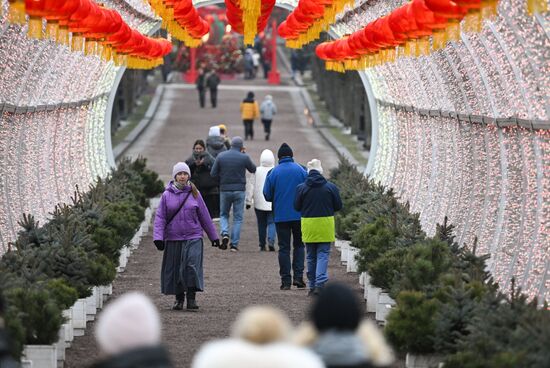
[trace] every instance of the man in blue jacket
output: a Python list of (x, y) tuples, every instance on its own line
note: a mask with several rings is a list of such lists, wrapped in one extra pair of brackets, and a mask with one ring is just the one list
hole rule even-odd
[(327, 181), (322, 175), (323, 171), (321, 163), (318, 159), (314, 159), (307, 163), (308, 174), (306, 181), (297, 187), (294, 206), (297, 211), (301, 211), (301, 223), (302, 239), (306, 246), (307, 254), (307, 274), (310, 290), (308, 295), (316, 295), (328, 280), (327, 268), (329, 259), (331, 243), (335, 241), (335, 233), (334, 212), (343, 208), (338, 188), (332, 183)]
[[(281, 290), (290, 290), (291, 283), (301, 289), (306, 286), (303, 280), (304, 264), (304, 246), (302, 239), (300, 221), (300, 213), (294, 209), (293, 204), (297, 186), (305, 181), (307, 174), (305, 169), (300, 165), (294, 162), (292, 149), (284, 142), (278, 150), (279, 165), (269, 172), (264, 185), (263, 193), (266, 200), (273, 203), (274, 220), (276, 227), (279, 249), (279, 262), (281, 281)], [(292, 267), (294, 280), (291, 279), (291, 260), (290, 253), (291, 235), (293, 247)]]
[(243, 141), (241, 137), (235, 136), (231, 142), (231, 149), (220, 153), (217, 157), (211, 170), (211, 176), (215, 178), (219, 176), (220, 184), (220, 222), (222, 242), (219, 249), (227, 249), (229, 242), (229, 215), (232, 206), (233, 208), (233, 222), (232, 226), (230, 247), (233, 252), (238, 251), (238, 246), (240, 238), (240, 231), (243, 217), (245, 202), (246, 180), (246, 170), (253, 174), (256, 170), (256, 166), (247, 154), (243, 152)]

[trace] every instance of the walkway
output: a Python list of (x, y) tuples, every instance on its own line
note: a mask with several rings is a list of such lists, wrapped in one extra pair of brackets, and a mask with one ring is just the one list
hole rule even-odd
[[(160, 270), (162, 255), (152, 244), (151, 233), (144, 237), (139, 248), (131, 257), (126, 271), (118, 276), (113, 285), (113, 298), (131, 290), (139, 290), (150, 296), (160, 310), (163, 323), (163, 338), (171, 353), (175, 365), (182, 368), (190, 366), (192, 358), (200, 346), (207, 341), (228, 336), (232, 322), (243, 308), (253, 304), (269, 304), (283, 309), (296, 324), (304, 320), (310, 300), (307, 296), (307, 290), (279, 291), (277, 252), (259, 252), (254, 212), (248, 209), (245, 214), (239, 253), (233, 253), (210, 247), (209, 241), (205, 245), (205, 292), (197, 295), (200, 312), (170, 311), (174, 297), (161, 295), (159, 289)], [(169, 180), (173, 163), (185, 160), (191, 153), (193, 141), (198, 138), (205, 139), (210, 125), (225, 123), (231, 136), (244, 134), (239, 112), (239, 104), (249, 89), (255, 91), (257, 100), (261, 101), (266, 94), (272, 94), (280, 110), (273, 123), (272, 141), (265, 142), (258, 122), (255, 126), (255, 140), (245, 142), (248, 152), (257, 165), (262, 149), (268, 148), (276, 152), (282, 142), (286, 142), (293, 148), (296, 160), (303, 164), (314, 157), (322, 160), (325, 171), (337, 165), (336, 155), (312, 126), (308, 126), (304, 114), (304, 107), (298, 88), (289, 86), (274, 87), (246, 85), (244, 81), (224, 82), (219, 92), (219, 105), (217, 109), (198, 107), (198, 98), (193, 86), (181, 84), (168, 85), (154, 120), (140, 138), (126, 153), (131, 156), (144, 155), (152, 169), (160, 173), (163, 180)], [(85, 367), (99, 355), (93, 336), (94, 322), (88, 324), (85, 336), (76, 339), (67, 353), (66, 367)], [(339, 252), (333, 251), (329, 270), (332, 280), (342, 280), (360, 291), (356, 274), (345, 274), (345, 267), (339, 266)]]

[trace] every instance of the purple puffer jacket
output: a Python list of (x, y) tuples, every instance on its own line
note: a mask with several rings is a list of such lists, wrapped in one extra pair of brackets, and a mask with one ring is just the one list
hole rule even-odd
[(191, 191), (191, 187), (187, 186), (182, 190), (175, 188), (172, 180), (166, 188), (161, 198), (156, 214), (154, 225), (154, 232), (153, 236), (154, 240), (185, 240), (198, 239), (203, 237), (203, 228), (211, 241), (219, 239), (216, 229), (212, 221), (208, 211), (200, 193), (196, 199), (191, 193), (183, 206), (166, 228), (166, 222), (170, 219), (180, 206), (184, 199)]

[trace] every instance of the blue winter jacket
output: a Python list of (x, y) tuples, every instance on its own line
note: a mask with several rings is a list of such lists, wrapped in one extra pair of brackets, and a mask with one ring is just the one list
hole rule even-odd
[(302, 239), (304, 243), (310, 243), (331, 242), (335, 240), (335, 235), (334, 212), (339, 211), (342, 207), (342, 202), (340, 197), (338, 188), (333, 183), (329, 182), (316, 170), (310, 170), (305, 183), (298, 185), (294, 202), (294, 208), (301, 213), (301, 223)]
[(256, 166), (247, 154), (240, 152), (239, 148), (233, 147), (229, 151), (221, 152), (216, 158), (216, 159), (210, 173), (213, 178), (219, 177), (220, 183), (220, 191), (246, 191), (246, 169), (253, 174), (256, 170)]
[(266, 200), (273, 203), (272, 207), (274, 214), (274, 222), (279, 222), (298, 221), (301, 217), (300, 212), (295, 210), (293, 204), (297, 186), (305, 181), (307, 174), (306, 170), (298, 164), (289, 156), (279, 160), (279, 165), (269, 172), (263, 188), (263, 193)]

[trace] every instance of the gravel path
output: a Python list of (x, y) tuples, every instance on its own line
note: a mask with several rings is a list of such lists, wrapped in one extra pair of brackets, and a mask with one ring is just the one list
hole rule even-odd
[[(161, 296), (159, 285), (162, 254), (152, 245), (151, 233), (144, 236), (139, 247), (130, 258), (126, 271), (120, 274), (114, 282), (112, 300), (127, 291), (138, 290), (150, 296), (160, 311), (163, 324), (163, 339), (171, 354), (176, 367), (189, 367), (193, 356), (204, 342), (228, 336), (231, 325), (240, 311), (247, 306), (257, 304), (267, 304), (283, 309), (295, 324), (304, 320), (310, 300), (307, 296), (307, 290), (280, 291), (277, 252), (259, 252), (254, 211), (249, 209), (245, 214), (241, 235), (240, 252), (234, 253), (210, 247), (210, 243), (205, 241), (205, 292), (197, 294), (197, 301), (200, 306), (199, 312), (170, 311), (174, 296)], [(244, 134), (239, 112), (239, 104), (249, 89), (255, 91), (257, 100), (261, 101), (266, 94), (271, 94), (280, 109), (274, 120), (272, 138), (269, 142), (264, 141), (260, 122), (255, 123), (255, 140), (244, 142), (254, 162), (258, 164), (261, 151), (266, 147), (276, 152), (282, 142), (286, 142), (293, 148), (296, 160), (303, 164), (313, 158), (321, 159), (326, 172), (337, 164), (336, 154), (307, 122), (303, 113), (304, 109), (297, 87), (281, 87), (277, 89), (248, 85), (224, 83), (219, 93), (219, 104), (217, 109), (199, 109), (197, 94), (193, 87), (181, 84), (168, 85), (165, 94), (154, 121), (127, 153), (132, 156), (142, 155), (148, 158), (148, 166), (162, 174), (162, 180), (168, 180), (174, 162), (185, 160), (190, 155), (194, 140), (199, 138), (205, 139), (210, 125), (225, 123), (231, 136)], [(85, 336), (76, 338), (68, 352), (65, 367), (85, 367), (95, 360), (99, 353), (93, 337), (94, 322), (90, 322)], [(330, 279), (344, 281), (361, 293), (356, 274), (345, 274), (345, 268), (339, 264), (339, 252), (333, 249), (329, 269)]]

